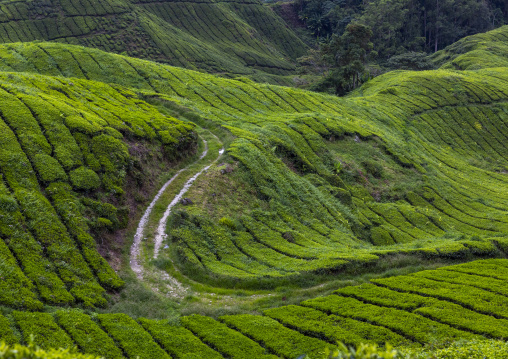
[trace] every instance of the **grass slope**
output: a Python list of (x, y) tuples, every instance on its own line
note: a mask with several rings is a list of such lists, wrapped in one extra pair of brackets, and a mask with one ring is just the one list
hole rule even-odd
[(466, 37), (442, 50), (435, 53), (431, 57), (435, 64), (447, 69), (466, 70), (475, 70), (483, 68), (504, 67), (508, 66), (508, 47), (507, 43), (508, 39), (506, 26), (489, 32)]
[[(503, 284), (508, 276), (508, 259), (492, 259), (471, 262), (405, 276), (389, 277), (358, 286), (350, 286), (339, 289), (332, 295), (305, 301), (299, 304), (265, 310), (262, 315), (228, 315), (215, 319), (198, 315), (180, 317), (180, 324), (171, 324), (164, 320), (133, 319), (123, 314), (109, 314), (89, 315), (77, 310), (59, 310), (52, 313), (31, 313), (14, 311), (0, 316), (0, 340), (8, 339), (10, 343), (28, 343), (30, 334), (34, 334), (34, 344), (46, 348), (53, 346), (64, 348), (75, 346), (81, 352), (107, 358), (145, 358), (162, 357), (185, 358), (189, 357), (214, 358), (282, 358), (293, 359), (305, 353), (310, 358), (321, 358), (325, 348), (334, 349), (337, 340), (351, 346), (366, 343), (384, 346), (386, 342), (418, 354), (424, 344), (464, 340), (471, 341), (471, 345), (458, 346), (453, 350), (467, 352), (478, 346), (493, 349), (491, 358), (502, 358), (503, 343), (508, 337), (508, 292)], [(489, 342), (487, 338), (498, 340)]]
[(43, 2), (23, 1), (0, 1), (0, 43), (41, 40), (88, 46), (115, 53), (123, 53), (133, 57), (149, 59), (177, 66), (217, 73), (226, 73), (232, 76), (250, 76), (260, 81), (279, 82), (290, 81), (279, 77), (290, 74), (295, 69), (294, 60), (305, 53), (306, 47), (275, 13), (256, 0), (234, 1), (218, 1), (212, 0), (179, 2), (146, 0), (142, 1), (116, 0), (101, 1), (75, 0), (52, 0)]
[(195, 204), (180, 208), (170, 219), (167, 244), (158, 263), (161, 267), (174, 263), (184, 276), (223, 287), (252, 287), (314, 283), (311, 278), (366, 268), (401, 254), (418, 259), (450, 258), (465, 261), (477, 257), (508, 255), (508, 147), (508, 69), (501, 67), (456, 71), (448, 69), (420, 72), (393, 71), (369, 82), (345, 99), (283, 87), (228, 79), (80, 47), (51, 43), (19, 43), (0, 46), (0, 260), (1, 292), (0, 339), (26, 344), (33, 333), (35, 342), (45, 348), (77, 346), (83, 352), (114, 357), (186, 357), (181, 342), (202, 348), (206, 357), (220, 358), (320, 356), (321, 349), (340, 340), (349, 344), (389, 342), (414, 349), (433, 341), (507, 339), (508, 331), (507, 291), (508, 265), (506, 259), (486, 259), (403, 276), (375, 279), (365, 285), (341, 288), (329, 296), (307, 300), (297, 305), (264, 310), (263, 315), (227, 315), (215, 319), (197, 315), (181, 317), (181, 326), (171, 326), (167, 321), (137, 320), (124, 314), (91, 314), (45, 306), (104, 306), (106, 289), (120, 289), (122, 282), (97, 251), (95, 242), (106, 229), (114, 231), (126, 225), (126, 208), (134, 188), (146, 181), (142, 160), (163, 165), (196, 147), (195, 125), (173, 117), (187, 118), (224, 136), (228, 157), (199, 178), (188, 194)]

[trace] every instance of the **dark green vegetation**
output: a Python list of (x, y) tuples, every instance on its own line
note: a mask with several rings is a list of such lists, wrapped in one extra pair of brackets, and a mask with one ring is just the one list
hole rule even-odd
[[(237, 170), (223, 175), (243, 198), (257, 198), (258, 208), (248, 207), (240, 213), (233, 211), (222, 217), (213, 214), (228, 212), (221, 204), (222, 193), (189, 193), (197, 202), (172, 218), (171, 245), (162, 255), (173, 260), (185, 275), (216, 285), (241, 287), (272, 286), (287, 280), (314, 283), (310, 273), (332, 274), (345, 269), (356, 270), (385, 257), (402, 254), (424, 259), (441, 258), (465, 259), (474, 256), (498, 256), (506, 250), (507, 219), (505, 215), (507, 178), (506, 133), (506, 76), (504, 68), (489, 68), (476, 71), (454, 72), (447, 70), (424, 72), (392, 72), (371, 81), (346, 99), (245, 81), (231, 81), (208, 75), (103, 53), (99, 51), (54, 44), (13, 44), (1, 48), (4, 70), (31, 71), (51, 75), (69, 75), (123, 85), (143, 91), (143, 97), (168, 113), (185, 113), (203, 126), (222, 125), (237, 137), (228, 147), (229, 161), (237, 164)], [(41, 48), (44, 54), (31, 61), (29, 54)], [(14, 61), (14, 54), (22, 55), (25, 61)], [(211, 172), (197, 181), (207, 181)], [(86, 183), (93, 185), (93, 175)], [(107, 68), (96, 63), (109, 63)], [(64, 55), (75, 52), (74, 58)]]
[(442, 50), (437, 52), (431, 57), (434, 63), (442, 68), (460, 70), (475, 70), (490, 67), (507, 67), (508, 63), (508, 50), (506, 29), (504, 27), (485, 33), (475, 35), (464, 38)]
[[(508, 339), (508, 301), (506, 289), (499, 288), (496, 283), (508, 279), (508, 259), (495, 259), (471, 262), (407, 276), (391, 277), (360, 286), (345, 287), (328, 296), (305, 301), (300, 304), (265, 310), (263, 315), (228, 315), (215, 319), (198, 315), (181, 317), (179, 325), (171, 324), (166, 320), (150, 320), (141, 318), (136, 321), (123, 314), (110, 314), (88, 315), (76, 310), (60, 310), (51, 314), (41, 313), (13, 312), (0, 317), (1, 338), (11, 342), (29, 342), (29, 334), (34, 334), (34, 343), (44, 348), (53, 347), (69, 348), (76, 345), (79, 351), (108, 358), (240, 358), (282, 358), (293, 359), (303, 354), (311, 358), (321, 358), (325, 348), (335, 349), (337, 340), (351, 346), (363, 343), (383, 345), (387, 342), (415, 353), (416, 349), (429, 342), (459, 339), (472, 341), (472, 347), (495, 347), (500, 344), (486, 342), (484, 337), (504, 340)], [(495, 288), (503, 289), (503, 294), (493, 294)], [(451, 289), (460, 282), (460, 289)], [(22, 339), (13, 332), (21, 333)]]
[(283, 1), (275, 4), (273, 8), (293, 26), (305, 26), (313, 36), (323, 40), (335, 35), (342, 35), (350, 22), (357, 22), (371, 27), (373, 34), (374, 49), (379, 53), (380, 59), (384, 60), (392, 56), (411, 51), (419, 51), (434, 52), (447, 46), (465, 36), (487, 31), (507, 23), (508, 19), (508, 11), (504, 0), (490, 0), (486, 1), (468, 0), (453, 0), (449, 1), (437, 0), (393, 0), (371, 1), (349, 0), (334, 1), (308, 0), (296, 0), (287, 2)]
[(126, 227), (129, 213), (129, 202), (125, 192), (129, 181), (144, 182), (141, 172), (144, 167), (132, 149), (139, 148), (166, 161), (179, 157), (178, 151), (191, 149), (194, 144), (193, 126), (160, 114), (127, 89), (75, 79), (51, 78), (35, 75), (0, 73), (1, 100), (0, 105), (0, 227), (2, 266), (1, 303), (13, 307), (28, 309), (42, 309), (42, 302), (57, 305), (79, 303), (90, 307), (106, 305), (105, 289), (117, 290), (122, 286), (122, 281), (95, 248), (96, 242), (106, 231)]
[[(211, 0), (182, 2), (145, 0), (141, 1), (117, 0), (98, 1), (80, 0), (48, 0), (44, 1), (0, 1), (0, 43), (25, 42), (40, 40), (87, 46), (134, 57), (149, 59), (177, 66), (233, 76), (250, 76), (257, 80), (272, 82), (291, 83), (291, 79), (284, 79), (277, 76), (290, 75), (294, 68), (294, 60), (305, 53), (306, 47), (284, 24), (280, 18), (257, 0), (233, 1), (217, 1)], [(77, 54), (66, 53), (61, 56), (71, 57)], [(43, 49), (34, 48), (33, 51), (44, 53)], [(104, 64), (97, 59), (97, 64)]]

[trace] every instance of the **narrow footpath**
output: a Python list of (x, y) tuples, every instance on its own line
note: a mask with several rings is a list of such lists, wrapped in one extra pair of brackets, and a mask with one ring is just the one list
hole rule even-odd
[[(157, 259), (162, 245), (167, 236), (166, 231), (167, 221), (175, 205), (177, 205), (199, 176), (217, 162), (224, 152), (221, 141), (214, 135), (208, 131), (202, 130), (203, 134), (199, 137), (203, 140), (204, 149), (200, 157), (196, 161), (181, 169), (163, 185), (145, 211), (138, 225), (130, 251), (130, 266), (132, 270), (136, 275), (138, 279), (147, 282), (155, 291), (160, 292), (159, 285), (154, 286), (149, 284), (154, 282), (153, 278), (157, 276), (157, 282), (164, 285), (164, 291), (167, 295), (177, 297), (183, 297), (186, 291), (183, 285), (164, 271), (158, 269), (151, 265), (148, 269), (145, 251), (147, 251), (147, 245), (153, 238), (153, 258)], [(221, 148), (218, 152), (218, 155), (211, 158), (212, 153), (209, 154), (209, 146), (208, 142), (204, 137), (205, 133), (208, 137), (213, 136), (210, 140), (217, 142)], [(162, 204), (168, 203), (164, 212), (160, 218), (155, 218), (161, 214), (153, 209)], [(155, 229), (149, 224), (158, 222), (158, 225)], [(178, 193), (168, 198), (168, 193)], [(182, 177), (188, 178), (182, 185)]]

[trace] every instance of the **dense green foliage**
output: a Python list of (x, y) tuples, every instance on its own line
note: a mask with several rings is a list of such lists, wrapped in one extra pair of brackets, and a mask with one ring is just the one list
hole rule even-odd
[[(334, 35), (342, 35), (350, 22), (358, 22), (372, 28), (374, 48), (380, 55), (381, 60), (410, 51), (437, 51), (466, 36), (490, 30), (504, 24), (508, 21), (508, 14), (505, 2), (497, 0), (482, 1), (472, 0), (450, 0), (446, 1), (410, 0), (371, 0), (367, 1), (351, 0), (331, 1), (309, 0), (297, 0), (290, 3), (291, 11), (279, 11), (280, 15), (296, 14), (313, 35), (321, 39), (325, 39)], [(281, 3), (276, 9), (287, 8), (287, 4)]]
[[(123, 283), (98, 252), (90, 231), (102, 220), (110, 224), (110, 230), (125, 226), (126, 211), (120, 207), (127, 201), (123, 189), (129, 176), (133, 176), (138, 163), (129, 153), (128, 141), (144, 141), (164, 150), (169, 159), (176, 157), (180, 149), (193, 147), (195, 139), (192, 125), (161, 115), (126, 89), (76, 80), (51, 79), (35, 75), (22, 75), (1, 73), (0, 126), (2, 130), (0, 152), (0, 189), (2, 201), (0, 222), (1, 252), (6, 266), (0, 270), (9, 279), (2, 282), (1, 302), (10, 306), (31, 309), (41, 309), (41, 304), (36, 298), (51, 304), (80, 302), (87, 306), (101, 306), (106, 304), (103, 288), (118, 289)], [(161, 137), (174, 139), (170, 144), (165, 144)], [(172, 128), (173, 137), (167, 133)], [(114, 202), (116, 207), (107, 203)]]
[[(94, 314), (54, 309), (43, 305), (98, 307), (107, 305), (105, 290), (118, 290), (124, 282), (98, 253), (94, 236), (126, 227), (132, 182), (143, 183), (143, 167), (136, 152), (158, 153), (156, 160), (167, 163), (192, 152), (196, 144), (195, 125), (167, 116), (180, 110), (200, 125), (227, 130), (233, 135), (224, 158), (201, 177), (189, 191), (193, 205), (178, 205), (168, 224), (168, 237), (157, 261), (161, 268), (176, 266), (179, 276), (227, 288), (272, 288), (288, 284), (309, 286), (337, 275), (362, 271), (400, 256), (413, 260), (452, 259), (464, 262), (482, 257), (505, 257), (508, 253), (507, 187), (508, 93), (506, 68), (490, 63), (480, 69), (460, 71), (446, 67), (433, 71), (395, 71), (371, 80), (344, 98), (240, 80), (233, 80), (75, 46), (48, 43), (0, 45), (0, 246), (1, 304), (6, 307), (0, 320), (0, 333), (9, 343), (34, 341), (43, 347), (73, 347), (93, 354), (135, 358), (200, 356), (200, 347), (207, 357), (293, 357), (305, 354), (318, 359), (325, 347), (334, 348), (338, 339), (348, 345), (392, 343), (417, 348), (432, 343), (466, 340), (498, 351), (498, 343), (482, 344), (484, 337), (507, 340), (508, 298), (504, 283), (508, 277), (507, 259), (487, 259), (404, 276), (374, 279), (361, 286), (341, 288), (331, 295), (303, 301), (299, 305), (268, 309), (261, 315), (229, 315), (216, 318), (194, 315), (180, 317), (181, 327), (169, 325), (167, 321), (138, 320), (123, 314)], [(227, 195), (200, 190), (220, 176), (229, 188)], [(233, 190), (248, 203), (240, 212), (238, 204), (216, 209)], [(180, 342), (197, 347), (198, 351), (183, 352)], [(47, 57), (32, 54), (42, 48)], [(146, 243), (146, 255), (151, 255), (151, 243)], [(494, 38), (508, 29), (496, 30)]]
[(452, 343), (451, 345), (444, 348), (429, 349), (424, 351), (407, 350), (408, 355), (412, 358), (419, 359), (435, 358), (442, 359), (482, 359), (486, 358), (493, 359), (504, 359), (508, 350), (508, 345), (505, 341), (489, 340), (482, 340), (478, 341), (461, 341)]
[(68, 350), (62, 349), (57, 349), (43, 350), (36, 346), (32, 345), (28, 346), (17, 345), (10, 346), (4, 343), (0, 343), (0, 358), (5, 359), (98, 359), (98, 357), (92, 355), (84, 354), (78, 354)]
[(67, 310), (57, 312), (55, 316), (56, 318), (56, 322), (70, 335), (82, 352), (108, 358), (117, 359), (124, 358), (121, 351), (116, 345), (112, 338), (102, 331), (98, 324), (95, 322), (87, 315), (77, 311)]
[(28, 344), (33, 336), (34, 343), (44, 349), (57, 348), (72, 348), (73, 342), (67, 333), (58, 326), (51, 315), (47, 313), (34, 313), (15, 311), (13, 315), (17, 325), (23, 334), (23, 341)]
[(344, 95), (360, 86), (364, 81), (368, 80), (369, 75), (365, 69), (365, 64), (372, 49), (373, 44), (369, 41), (373, 34), (369, 27), (359, 24), (349, 24), (346, 28), (345, 32), (340, 36), (334, 35), (329, 42), (323, 45), (320, 50), (320, 54), (322, 61), (330, 68), (324, 79), (317, 84), (312, 86), (314, 90), (325, 91), (331, 87), (336, 95)]
[(483, 68), (502, 67), (506, 67), (508, 63), (507, 61), (508, 49), (506, 42), (506, 26), (501, 28), (485, 33), (475, 35), (464, 38), (436, 53), (432, 56), (432, 60), (435, 64), (447, 69), (466, 70), (475, 70)]
[[(15, 44), (2, 47), (4, 70), (35, 71), (29, 54), (33, 46), (46, 48), (48, 53), (75, 52), (75, 61), (64, 61), (57, 56), (37, 59), (47, 75), (75, 68), (76, 76), (141, 89), (149, 101), (171, 107), (184, 106), (197, 115), (224, 126), (237, 137), (228, 148), (228, 154), (241, 165), (238, 170), (263, 204), (259, 209), (248, 208), (240, 216), (232, 212), (229, 221), (208, 218), (198, 207), (193, 206), (172, 219), (171, 248), (162, 255), (170, 255), (185, 274), (225, 286), (264, 285), (278, 278), (304, 278), (309, 271), (330, 273), (349, 267), (377, 261), (380, 257), (401, 253), (421, 257), (467, 258), (471, 256), (497, 255), (505, 250), (507, 222), (503, 213), (506, 203), (506, 142), (505, 73), (502, 68), (488, 68), (472, 72), (454, 72), (447, 70), (427, 72), (392, 72), (372, 80), (346, 99), (244, 81), (232, 81), (194, 72), (106, 54), (99, 51), (53, 44)], [(101, 154), (122, 147), (114, 136), (103, 134), (90, 143), (78, 140), (83, 152), (94, 155), (87, 167), (109, 169), (112, 161)], [(98, 171), (104, 187), (119, 193), (118, 175), (113, 178)], [(80, 167), (84, 160), (62, 157), (62, 168)], [(138, 136), (157, 137), (143, 124), (134, 128)], [(25, 61), (11, 61), (7, 54), (23, 54)], [(98, 68), (91, 55), (101, 63), (110, 63), (107, 69)], [(74, 79), (71, 88), (89, 83)], [(119, 163), (125, 163), (125, 154), (118, 154)], [(159, 130), (161, 142), (169, 132)], [(143, 68), (142, 73), (132, 68)]]

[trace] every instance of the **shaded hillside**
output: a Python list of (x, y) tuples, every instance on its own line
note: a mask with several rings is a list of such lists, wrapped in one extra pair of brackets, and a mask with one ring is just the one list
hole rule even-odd
[(83, 45), (135, 57), (149, 59), (187, 68), (227, 74), (231, 76), (246, 75), (262, 81), (284, 81), (270, 75), (289, 75), (294, 69), (293, 61), (305, 53), (306, 47), (284, 24), (282, 20), (269, 9), (256, 0), (249, 0), (236, 2), (208, 0), (193, 2), (109, 0), (105, 1), (71, 0), (46, 0), (42, 1), (0, 1), (0, 43), (41, 40)]
[[(219, 196), (213, 191), (190, 190), (194, 203), (172, 219), (171, 240), (161, 256), (173, 259), (186, 275), (221, 285), (261, 285), (260, 278), (306, 277), (306, 273), (333, 273), (351, 265), (375, 262), (384, 256), (402, 253), (419, 257), (467, 258), (476, 255), (495, 256), (506, 250), (508, 223), (505, 214), (507, 206), (507, 107), (506, 68), (459, 72), (444, 70), (421, 72), (392, 72), (374, 79), (347, 99), (246, 81), (228, 80), (200, 73), (77, 47), (42, 43), (5, 45), (0, 51), (4, 71), (29, 71), (53, 75), (75, 76), (138, 88), (152, 104), (160, 104), (172, 113), (191, 111), (202, 125), (221, 125), (237, 137), (227, 149), (229, 161), (237, 167), (236, 174), (227, 177), (227, 188), (248, 188), (246, 203), (257, 203), (256, 208), (247, 206), (240, 212), (234, 196), (245, 194), (227, 190)], [(196, 182), (196, 188), (212, 188), (221, 180), (211, 171)]]

